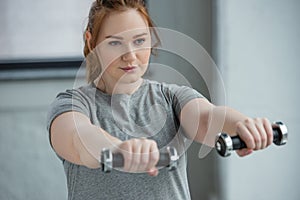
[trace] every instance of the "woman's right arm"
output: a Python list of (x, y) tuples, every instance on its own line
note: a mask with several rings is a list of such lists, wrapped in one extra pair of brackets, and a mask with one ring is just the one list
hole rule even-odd
[(57, 154), (68, 161), (79, 165), (83, 165), (89, 168), (100, 168), (100, 162), (101, 150), (104, 148), (108, 148), (115, 152), (119, 152), (123, 154), (125, 162), (123, 170), (129, 172), (148, 172), (148, 175), (155, 176), (159, 173), (155, 166), (159, 159), (159, 151), (155, 141), (144, 138), (138, 138), (122, 141), (117, 138), (112, 136), (101, 128), (91, 124), (90, 119), (81, 113), (72, 111), (61, 114), (52, 121), (50, 129), (51, 143)]
[(96, 168), (100, 167), (100, 159), (101, 149), (106, 148), (113, 149), (121, 143), (121, 140), (115, 138), (99, 127), (97, 127), (91, 123), (88, 117), (81, 113), (70, 111), (62, 114), (55, 118), (52, 123), (50, 129), (50, 133), (51, 143), (53, 147), (57, 154), (68, 161), (79, 165), (83, 165), (90, 168)]

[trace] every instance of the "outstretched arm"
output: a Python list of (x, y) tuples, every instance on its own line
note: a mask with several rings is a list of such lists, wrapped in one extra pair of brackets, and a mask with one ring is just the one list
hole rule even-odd
[(50, 131), (51, 137), (51, 143), (56, 153), (65, 159), (73, 163), (86, 166), (90, 168), (95, 168), (99, 167), (100, 152), (102, 148), (112, 148), (122, 142), (118, 139), (113, 137), (106, 132), (102, 129), (91, 124), (89, 119), (84, 115), (78, 112), (67, 112), (62, 114), (55, 118), (51, 125)]
[(88, 117), (81, 113), (72, 111), (64, 113), (55, 118), (51, 125), (50, 131), (51, 137), (51, 143), (57, 154), (68, 161), (79, 165), (83, 165), (90, 168), (96, 168), (100, 167), (101, 150), (104, 148), (108, 148), (115, 152), (119, 152), (123, 154), (125, 162), (124, 171), (131, 172), (148, 172), (148, 174), (153, 176), (157, 175), (158, 171), (155, 166), (159, 159), (159, 152), (155, 141), (146, 139), (145, 138), (122, 141), (117, 138), (112, 136), (103, 129), (92, 124), (91, 123)]
[(231, 108), (224, 106), (216, 106), (212, 104), (204, 98), (200, 98), (192, 100), (185, 105), (182, 110), (180, 116), (181, 125), (182, 125), (188, 137), (193, 140), (204, 144), (213, 148), (217, 134), (221, 132), (225, 132), (231, 135), (239, 135), (249, 148), (237, 151), (240, 156), (246, 156), (254, 150), (264, 149), (273, 142), (273, 134), (270, 122), (265, 118), (251, 118)]

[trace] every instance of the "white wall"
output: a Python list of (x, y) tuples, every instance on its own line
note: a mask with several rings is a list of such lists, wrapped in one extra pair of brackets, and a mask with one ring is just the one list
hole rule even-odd
[(20, 59), (21, 58), (26, 59), (72, 57), (82, 57), (83, 39), (83, 33), (87, 20), (88, 13), (90, 5), (93, 0), (66, 0), (62, 1), (58, 0), (45, 0), (41, 1), (35, 0), (16, 0), (12, 1), (8, 0), (0, 0), (0, 23), (1, 27), (0, 36), (0, 60)]
[(284, 199), (297, 200), (300, 196), (300, 177), (298, 172), (300, 161), (298, 139), (298, 134), (300, 127), (299, 122), (300, 118), (299, 113), (300, 107), (298, 101), (300, 97), (299, 91), (300, 75), (299, 61), (300, 51), (300, 12), (300, 0), (251, 0), (246, 1), (232, 0), (215, 0), (214, 4), (216, 11), (216, 24), (217, 34), (215, 50), (217, 57), (217, 62), (222, 69), (226, 82), (226, 88), (228, 104), (250, 116), (257, 117), (265, 116), (272, 120), (281, 120), (288, 125), (289, 133), (288, 145), (280, 147), (273, 145), (263, 151), (257, 152), (246, 158), (240, 158), (235, 155), (227, 159), (222, 159), (220, 169), (223, 176), (222, 182), (226, 195), (221, 199), (234, 200), (248, 200), (252, 199), (263, 200), (267, 199), (280, 200)]
[(67, 195), (66, 180), (63, 168), (61, 163), (52, 150), (49, 144), (48, 135), (46, 128), (46, 116), (49, 105), (53, 100), (58, 92), (73, 86), (74, 80), (59, 80), (13, 81), (0, 81), (0, 161), (0, 199), (13, 199), (17, 200), (26, 199), (35, 200), (46, 199), (66, 199)]

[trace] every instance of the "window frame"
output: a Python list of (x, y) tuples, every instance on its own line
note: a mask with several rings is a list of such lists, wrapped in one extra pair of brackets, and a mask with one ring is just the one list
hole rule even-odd
[(7, 80), (25, 80), (50, 79), (54, 79), (73, 78), (79, 75), (80, 77), (84, 76), (82, 73), (78, 74), (80, 67), (85, 64), (84, 59), (80, 57), (75, 57), (71, 58), (61, 58), (43, 59), (39, 59), (7, 60), (0, 60), (0, 81)]

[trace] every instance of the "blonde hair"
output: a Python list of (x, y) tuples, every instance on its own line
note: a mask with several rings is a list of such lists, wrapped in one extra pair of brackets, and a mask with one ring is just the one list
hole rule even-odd
[[(84, 36), (85, 43), (83, 52), (86, 59), (86, 76), (88, 83), (94, 81), (101, 73), (101, 66), (97, 56), (92, 52), (90, 51), (89, 46), (90, 44), (90, 48), (93, 49), (96, 47), (98, 39), (99, 34), (98, 34), (104, 21), (106, 16), (113, 12), (120, 12), (125, 11), (129, 9), (134, 9), (138, 11), (146, 21), (150, 29), (151, 34), (155, 37), (155, 42), (154, 47), (160, 44), (160, 40), (157, 33), (154, 28), (155, 27), (148, 13), (147, 9), (143, 0), (97, 0), (93, 2), (89, 12), (88, 22)], [(91, 33), (92, 37), (89, 45), (88, 42), (85, 37), (86, 31), (88, 31)], [(151, 49), (151, 50), (153, 54), (153, 49)]]

